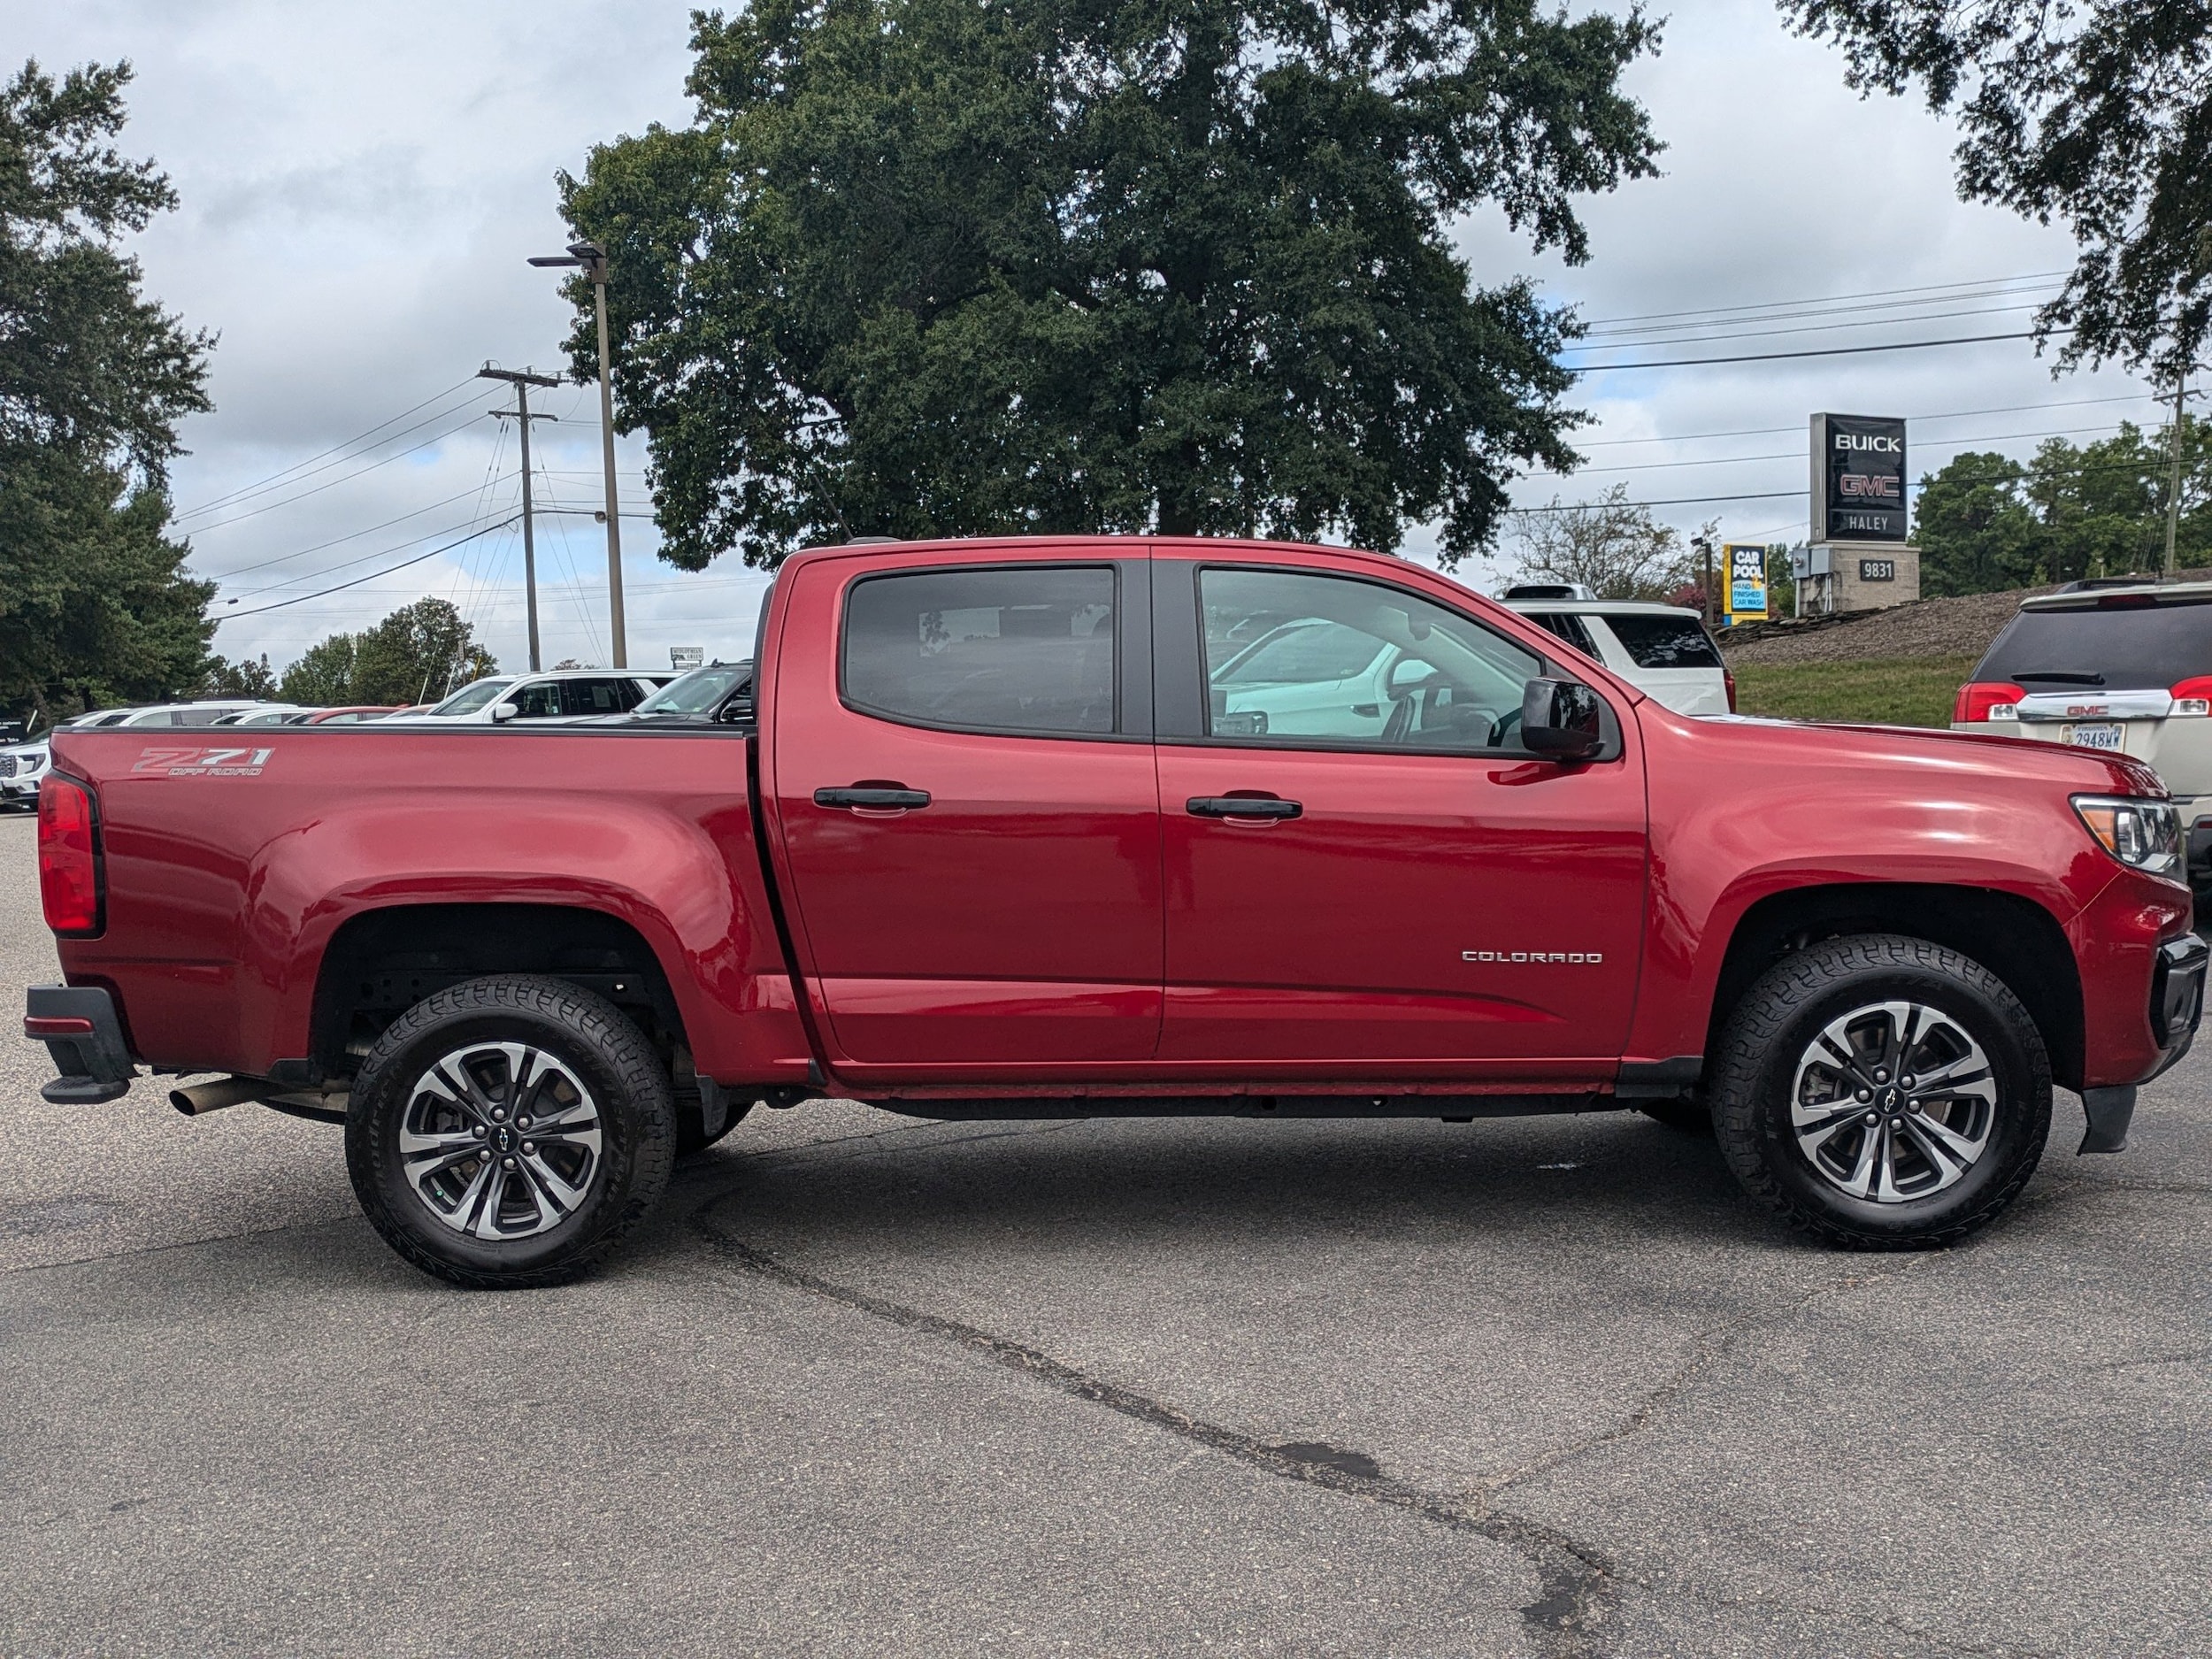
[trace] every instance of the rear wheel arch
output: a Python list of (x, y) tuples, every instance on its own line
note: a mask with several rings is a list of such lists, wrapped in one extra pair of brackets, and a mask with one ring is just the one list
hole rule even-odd
[(537, 975), (567, 981), (614, 1004), (649, 1038), (670, 1070), (681, 1074), (691, 1046), (670, 975), (650, 942), (634, 923), (604, 910), (565, 903), (401, 903), (369, 910), (346, 918), (321, 953), (313, 1002), (311, 1062), (322, 1079), (349, 1077), (382, 1031), (408, 1009), (448, 987), (491, 975)]
[(1731, 1016), (1752, 986), (1789, 953), (1830, 939), (1862, 934), (1893, 934), (1925, 940), (1966, 956), (1999, 978), (2026, 1009), (2043, 1038), (2055, 1082), (2072, 1090), (2080, 1087), (2085, 1048), (2083, 993), (2074, 954), (2055, 916), (2032, 900), (1996, 889), (1935, 884), (1855, 883), (1793, 889), (1763, 898), (1747, 909), (1732, 930), (1712, 997), (1705, 1052), (1715, 1055)]

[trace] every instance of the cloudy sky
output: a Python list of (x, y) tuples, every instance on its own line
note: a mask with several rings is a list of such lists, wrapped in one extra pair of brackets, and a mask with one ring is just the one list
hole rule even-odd
[[(220, 580), (219, 650), (285, 663), (332, 628), (356, 628), (424, 594), (453, 599), (509, 667), (525, 660), (520, 545), (512, 528), (436, 550), (512, 512), (518, 481), (512, 434), (484, 412), (502, 402), (477, 368), (555, 365), (568, 318), (553, 276), (523, 262), (563, 244), (552, 175), (614, 134), (687, 119), (688, 6), (663, 0), (331, 4), (319, 0), (0, 0), (9, 45), (52, 68), (127, 57), (136, 67), (126, 148), (159, 159), (183, 204), (136, 242), (151, 294), (218, 335), (211, 414), (189, 422), (174, 489), (198, 572)], [(1478, 218), (1461, 235), (1479, 281), (1526, 271), (1594, 324), (1581, 363), (1650, 362), (2016, 332), (2071, 258), (2065, 234), (1955, 200), (1948, 128), (1912, 104), (1848, 94), (1832, 50), (1789, 36), (1768, 0), (1699, 0), (1677, 8), (1661, 55), (1632, 76), (1667, 144), (1663, 176), (1586, 203), (1595, 257), (1579, 270), (1533, 258), (1502, 225)], [(1803, 534), (1806, 416), (1816, 409), (1910, 416), (1916, 473), (1970, 446), (2025, 455), (2050, 432), (2088, 437), (2155, 414), (2140, 384), (2116, 372), (2053, 378), (2018, 340), (1901, 352), (1593, 373), (1578, 390), (1587, 465), (1572, 478), (1525, 480), (1517, 501), (1582, 500), (1618, 481), (1685, 528), (1717, 517), (1728, 540), (1792, 540)], [(595, 391), (565, 385), (538, 403), (558, 418), (534, 432), (541, 502), (574, 511), (544, 518), (537, 548), (545, 660), (607, 661)], [(631, 662), (660, 664), (677, 643), (734, 656), (748, 646), (763, 579), (728, 562), (692, 576), (656, 559), (639, 445), (622, 453)], [(1462, 573), (1487, 587), (1511, 567), (1510, 541), (1493, 565)]]

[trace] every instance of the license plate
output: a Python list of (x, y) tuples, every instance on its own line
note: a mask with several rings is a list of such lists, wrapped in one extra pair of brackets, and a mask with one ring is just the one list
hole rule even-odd
[(2067, 728), (2063, 741), (2074, 745), (2100, 750), (2120, 751), (2123, 747), (2124, 728), (2120, 724), (2079, 724)]

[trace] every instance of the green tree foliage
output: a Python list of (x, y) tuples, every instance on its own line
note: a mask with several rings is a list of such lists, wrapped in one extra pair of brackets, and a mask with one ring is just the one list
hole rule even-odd
[[(1915, 538), (1921, 549), (1923, 592), (1931, 596), (1990, 591), (2096, 576), (2157, 572), (2162, 565), (2173, 429), (2147, 434), (2130, 423), (2111, 437), (2078, 447), (2061, 438), (2047, 439), (2026, 465), (1993, 453), (1964, 452), (1922, 480), (1915, 509)], [(2177, 563), (2191, 568), (2212, 563), (2212, 427), (2193, 417), (2183, 424), (2181, 509), (2177, 538)]]
[(166, 180), (148, 162), (125, 159), (110, 142), (123, 126), (127, 65), (80, 68), (58, 83), (32, 62), (0, 91), (0, 707), (50, 711), (178, 694), (196, 680), (211, 629), (203, 615), (212, 587), (182, 576), (183, 545), (167, 537), (166, 465), (179, 451), (176, 422), (210, 406), (203, 388), (209, 341), (140, 295), (138, 266), (115, 243), (175, 203)]
[(205, 699), (248, 697), (273, 701), (277, 695), (276, 681), (265, 653), (257, 661), (247, 657), (233, 664), (219, 654), (211, 657), (194, 695)]
[(1535, 580), (1580, 584), (1598, 598), (1671, 603), (1686, 586), (1695, 588), (1701, 574), (1678, 531), (1655, 518), (1648, 507), (1628, 501), (1626, 483), (1616, 483), (1595, 502), (1567, 505), (1555, 497), (1547, 509), (1525, 514), (1517, 531), (1522, 572)]
[(442, 695), (446, 690), (498, 670), (495, 660), (474, 639), (472, 630), (447, 600), (426, 598), (396, 611), (361, 634), (337, 633), (312, 646), (284, 672), (276, 690), (281, 700), (311, 705), (410, 704)]
[[(665, 557), (693, 569), (731, 547), (767, 565), (800, 543), (856, 535), (1100, 530), (1340, 535), (1394, 549), (1409, 520), (1440, 517), (1448, 560), (1487, 541), (1517, 464), (1570, 465), (1557, 350), (1574, 324), (1519, 281), (1472, 290), (1446, 228), (1481, 204), (1575, 262), (1589, 251), (1571, 198), (1653, 172), (1656, 142), (1619, 77), (1657, 38), (1641, 11), (1550, 12), (1532, 0), (1361, 0), (1350, 6), (1233, 0), (760, 0), (736, 16), (701, 13), (695, 27), (696, 123), (595, 148), (583, 179), (562, 178), (568, 219), (610, 249), (622, 424), (649, 434)], [(572, 342), (580, 375), (595, 372), (588, 310)]]
[(2037, 319), (2043, 330), (2074, 330), (2061, 353), (2064, 361), (2119, 359), (2167, 379), (2200, 357), (2212, 318), (2212, 0), (1781, 0), (1782, 9), (1801, 33), (1834, 37), (1846, 50), (1851, 85), (1901, 95), (1917, 81), (1932, 111), (1955, 110), (1964, 134), (1955, 153), (1961, 196), (2003, 205), (2043, 222), (2063, 220), (2081, 250), (2068, 287)]

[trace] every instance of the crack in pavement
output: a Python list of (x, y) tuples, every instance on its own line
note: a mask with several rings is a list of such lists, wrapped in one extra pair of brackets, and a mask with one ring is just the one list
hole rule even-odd
[(1326, 1448), (1279, 1445), (1190, 1414), (1064, 1363), (1036, 1348), (975, 1326), (844, 1285), (789, 1264), (741, 1240), (717, 1223), (710, 1212), (735, 1194), (725, 1192), (707, 1200), (690, 1214), (691, 1227), (718, 1254), (744, 1273), (826, 1300), (915, 1333), (949, 1342), (1056, 1391), (1196, 1443), (1262, 1472), (1366, 1500), (1505, 1546), (1521, 1555), (1538, 1574), (1543, 1593), (1519, 1610), (1541, 1650), (1552, 1659), (1598, 1659), (1597, 1628), (1604, 1619), (1615, 1578), (1611, 1564), (1599, 1551), (1548, 1526), (1477, 1502), (1425, 1491), (1408, 1483), (1292, 1454)]
[(1902, 1267), (1886, 1272), (1852, 1273), (1813, 1286), (1781, 1306), (1754, 1309), (1697, 1334), (1690, 1355), (1632, 1410), (1612, 1426), (1480, 1481), (1479, 1490), (1494, 1494), (1531, 1477), (1562, 1466), (1599, 1448), (1621, 1442), (1647, 1429), (1692, 1381), (1731, 1353), (1742, 1337), (1762, 1324), (1781, 1325), (1826, 1297), (1869, 1285), (1899, 1279), (1916, 1271), (1924, 1263), (1950, 1253), (1947, 1251), (1918, 1255)]

